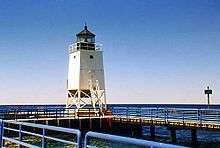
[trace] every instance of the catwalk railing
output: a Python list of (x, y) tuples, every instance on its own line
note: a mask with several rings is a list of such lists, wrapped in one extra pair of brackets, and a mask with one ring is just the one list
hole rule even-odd
[[(84, 148), (91, 147), (105, 147), (103, 146), (111, 147), (119, 144), (122, 146), (131, 147), (129, 146), (142, 147), (149, 147), (154, 148), (152, 147), (163, 148), (182, 148), (182, 146), (178, 146), (170, 144), (166, 144), (157, 142), (143, 140), (132, 138), (125, 137), (99, 133), (93, 132), (87, 132), (85, 137), (81, 137), (81, 132), (76, 129), (65, 128), (38, 124), (22, 122), (10, 121), (6, 121), (0, 120), (0, 147), (11, 147), (15, 146), (22, 147), (40, 148), (51, 147), (74, 147), (74, 146), (79, 148), (84, 147)], [(58, 132), (61, 132), (62, 138), (57, 138)], [(63, 139), (67, 133), (68, 135), (67, 139)], [(82, 141), (84, 138), (84, 144)], [(96, 142), (90, 142), (93, 140)], [(60, 143), (55, 143), (54, 141), (58, 142)]]
[(31, 119), (50, 118), (63, 118), (70, 117), (74, 118), (81, 117), (88, 117), (101, 116), (102, 114), (101, 110), (99, 109), (88, 108), (79, 110), (71, 108), (43, 108), (37, 109), (39, 108), (36, 108), (32, 109), (16, 109), (4, 110), (0, 110), (0, 119), (8, 120), (25, 119)]
[(3, 147), (14, 147), (12, 146), (17, 145), (20, 147), (24, 146), (25, 147), (38, 148), (40, 147), (45, 148), (49, 145), (51, 145), (51, 142), (48, 141), (52, 141), (52, 143), (56, 142), (62, 144), (62, 146), (74, 146), (80, 148), (81, 133), (79, 130), (75, 129), (65, 128), (46, 125), (38, 124), (23, 122), (9, 121), (5, 121), (1, 120), (0, 123), (1, 128), (0, 141), (0, 146)]
[[(215, 123), (220, 124), (220, 110), (216, 109), (193, 109), (171, 108), (146, 108), (126, 107), (111, 107), (113, 108), (109, 108), (109, 111), (107, 115), (115, 117), (125, 117), (142, 118), (146, 118), (154, 120), (175, 121), (183, 122), (188, 121), (192, 121), (198, 123)], [(81, 109), (79, 110), (71, 108), (41, 108), (39, 109), (36, 108), (32, 109), (24, 109), (4, 110), (0, 110), (0, 119), (8, 120), (21, 119), (29, 119), (52, 118), (65, 118), (69, 117), (73, 118), (84, 117), (91, 117), (97, 116), (95, 117), (103, 116), (103, 115), (99, 109), (94, 110), (93, 108)]]
[(170, 121), (180, 121), (178, 122), (192, 121), (198, 123), (213, 123), (220, 124), (220, 110), (214, 109), (191, 109), (171, 108), (144, 108), (124, 107), (114, 107), (113, 109), (112, 107), (112, 112), (113, 116), (120, 117), (124, 117), (143, 118), (141, 119), (147, 118), (153, 120), (162, 120), (167, 122)]
[[(102, 141), (100, 148), (101, 147), (109, 147), (109, 144), (109, 143), (113, 143), (112, 144), (110, 147), (141, 147), (160, 148), (183, 148), (183, 146), (179, 146), (168, 144), (167, 144), (156, 142), (144, 140), (132, 138), (119, 136), (107, 134), (100, 133), (94, 132), (92, 132), (91, 131), (86, 133), (84, 141), (84, 148), (91, 147), (97, 147), (97, 145), (91, 143), (96, 143), (93, 141)], [(94, 142), (91, 142), (92, 141)]]

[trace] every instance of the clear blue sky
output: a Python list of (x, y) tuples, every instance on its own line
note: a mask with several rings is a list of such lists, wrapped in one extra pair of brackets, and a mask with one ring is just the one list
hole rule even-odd
[(220, 103), (220, 2), (217, 0), (184, 0), (178, 1), (170, 0), (113, 0), (109, 1), (91, 0), (21, 0), (0, 0), (0, 104), (21, 103), (65, 103), (68, 56), (68, 45), (75, 40), (75, 34), (82, 30), (85, 21), (87, 22), (89, 29), (97, 35), (97, 41), (101, 42), (104, 46), (104, 58), (107, 94), (108, 103), (206, 103), (205, 97), (203, 93), (204, 88), (208, 85), (213, 89), (214, 93), (211, 103)]

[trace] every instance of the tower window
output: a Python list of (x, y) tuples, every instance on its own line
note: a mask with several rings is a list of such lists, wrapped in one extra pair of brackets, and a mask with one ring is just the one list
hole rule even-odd
[(77, 56), (74, 56), (74, 60), (76, 57)]
[(90, 57), (90, 59), (93, 59), (94, 58), (91, 54)]

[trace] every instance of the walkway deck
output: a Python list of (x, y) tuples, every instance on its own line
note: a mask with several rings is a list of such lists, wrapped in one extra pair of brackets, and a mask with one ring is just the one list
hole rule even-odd
[(7, 120), (32, 121), (39, 120), (56, 120), (75, 119), (79, 120), (95, 118), (109, 118), (116, 122), (127, 123), (131, 124), (152, 125), (158, 125), (179, 128), (191, 128), (209, 129), (220, 130), (220, 110), (214, 109), (191, 109), (169, 108), (149, 108), (119, 107), (115, 107), (110, 109), (112, 111), (112, 115), (108, 113), (107, 115), (103, 116), (99, 114), (99, 110), (94, 111), (94, 109), (89, 109), (81, 110), (81, 114), (77, 114), (75, 109), (63, 108), (56, 108), (36, 109), (14, 110), (0, 111), (0, 118)]

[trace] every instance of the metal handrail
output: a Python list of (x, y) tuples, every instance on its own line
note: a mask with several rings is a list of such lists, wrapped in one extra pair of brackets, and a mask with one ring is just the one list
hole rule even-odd
[(194, 109), (174, 108), (144, 108), (126, 107), (114, 107), (113, 106), (112, 111), (113, 116), (123, 116), (130, 117), (149, 118), (153, 120), (156, 119), (163, 119), (167, 122), (175, 120), (178, 120), (179, 122), (183, 122), (187, 120), (193, 121), (199, 123), (211, 122), (220, 123), (220, 110), (214, 109)]
[[(174, 108), (150, 108), (144, 107), (140, 108), (134, 107), (113, 107), (111, 108), (112, 112), (112, 115), (115, 116), (137, 117), (144, 118), (158, 119), (162, 119), (162, 118), (167, 121), (176, 120), (180, 120), (178, 121), (183, 122), (186, 120), (190, 120), (194, 121), (198, 123), (209, 122), (216, 122), (220, 123), (220, 110), (214, 109), (196, 109)], [(81, 116), (76, 114), (76, 109), (74, 108), (36, 108), (34, 109), (15, 109), (5, 110), (4, 112), (0, 113), (0, 118), (5, 119), (19, 119), (24, 118), (29, 119), (50, 118), (76, 117), (75, 118)], [(87, 108), (87, 110), (91, 110), (91, 108)], [(82, 118), (85, 115), (81, 114)], [(87, 117), (91, 117), (90, 115)], [(87, 112), (91, 113), (90, 111)]]
[[(6, 121), (0, 120), (0, 129), (1, 127), (0, 136), (1, 140), (0, 138), (1, 144), (0, 142), (0, 147), (4, 146), (3, 145), (2, 141), (5, 140), (18, 144), (19, 146), (34, 147), (39, 147), (22, 141), (22, 134), (26, 134), (38, 137), (42, 138), (41, 139), (41, 147), (44, 148), (46, 147), (46, 139), (49, 139), (55, 141), (61, 142), (65, 144), (77, 145), (78, 148), (82, 147), (81, 146), (81, 133), (78, 129), (74, 129), (59, 127), (51, 126), (47, 125), (30, 123), (13, 121)], [(76, 135), (76, 142), (66, 140), (54, 137), (48, 136), (46, 134), (46, 130), (62, 132), (63, 133), (68, 133)], [(19, 134), (19, 140), (17, 140), (13, 138), (8, 137), (4, 135), (4, 130), (6, 130), (16, 132)], [(22, 130), (22, 126), (28, 127), (41, 129), (43, 131), (42, 134), (35, 133)], [(6, 127), (6, 123), (9, 124), (18, 125), (19, 129), (10, 127)]]
[[(86, 116), (81, 114), (77, 114), (77, 109), (73, 108), (48, 108), (38, 109), (34, 108), (36, 109), (23, 109), (5, 110), (4, 112), (0, 112), (0, 119), (6, 120), (11, 119), (9, 120), (16, 119), (31, 119), (36, 118), (34, 119), (45, 118), (51, 118), (74, 117), (82, 117)], [(82, 111), (88, 111), (89, 113), (93, 113), (94, 109), (92, 108), (87, 108), (83, 109), (79, 109)], [(97, 109), (96, 109), (98, 113), (101, 110)], [(90, 117), (90, 114), (88, 114), (88, 117)]]
[(160, 148), (186, 148), (182, 146), (179, 146), (171, 144), (167, 144), (151, 141), (144, 140), (132, 138), (119, 136), (108, 134), (102, 134), (104, 133), (91, 132), (91, 131), (86, 133), (84, 141), (84, 148), (91, 147), (95, 147), (91, 145), (90, 144), (90, 139), (93, 138), (104, 140), (106, 140), (110, 142), (126, 144), (129, 144), (142, 147), (148, 147), (155, 148), (153, 147)]
[(3, 128), (4, 128), (3, 120), (0, 119), (0, 148), (2, 147), (3, 143), (3, 133), (4, 135), (3, 130), (4, 132)]
[[(67, 144), (72, 144), (70, 145), (76, 144), (78, 148), (82, 146), (81, 142), (82, 138), (81, 136), (81, 132), (78, 130), (67, 128), (51, 126), (39, 124), (30, 123), (13, 121), (6, 121), (0, 120), (0, 126), (2, 130), (0, 132), (0, 140), (1, 144), (0, 147), (3, 147), (2, 141), (5, 140), (9, 141), (18, 145), (21, 146), (29, 147), (34, 148), (40, 148), (40, 147), (26, 142), (22, 141), (22, 134), (27, 134), (35, 136), (40, 137), (42, 142), (41, 146), (41, 148), (45, 148), (46, 146), (46, 140), (44, 139), (48, 139), (60, 142)], [(113, 135), (93, 132), (87, 132), (84, 139), (84, 148), (91, 147), (90, 142), (91, 138), (95, 138), (101, 140), (105, 140), (110, 142), (126, 144), (145, 147), (149, 147), (154, 148), (152, 147), (163, 148), (185, 148), (182, 146), (178, 146), (171, 144), (167, 144), (156, 142), (138, 139)], [(71, 133), (76, 135), (77, 137), (77, 142), (75, 142), (69, 141), (54, 137), (47, 136), (45, 133), (45, 130), (62, 131), (60, 132), (67, 133)], [(19, 138), (18, 140), (13, 138), (7, 137), (6, 137), (2, 131), (7, 130), (20, 133), (19, 134)], [(33, 133), (23, 130), (22, 131), (22, 126), (27, 126), (27, 127), (43, 129), (43, 134)], [(19, 125), (19, 129), (8, 127), (4, 127), (4, 123)]]

